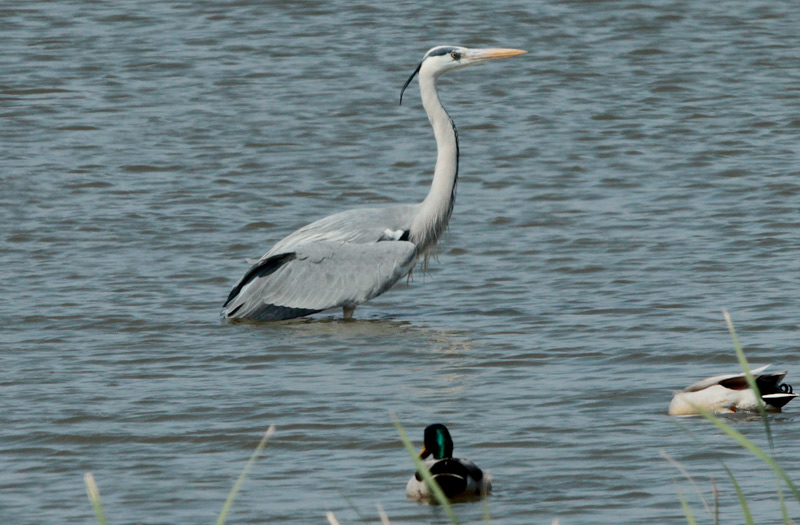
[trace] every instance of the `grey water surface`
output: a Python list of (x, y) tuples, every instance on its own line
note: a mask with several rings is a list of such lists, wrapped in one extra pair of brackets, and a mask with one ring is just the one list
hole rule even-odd
[[(390, 418), (394, 411), (418, 446), (425, 425), (439, 420), (450, 427), (458, 454), (493, 472), (496, 489), (488, 503), (495, 524), (683, 523), (679, 490), (702, 522), (712, 522), (692, 486), (661, 455), (662, 450), (684, 465), (710, 500), (713, 477), (718, 488), (722, 524), (742, 521), (737, 498), (720, 462), (735, 471), (758, 524), (782, 522), (774, 476), (765, 465), (700, 419), (670, 419), (665, 412), (673, 391), (706, 376), (739, 369), (720, 309), (729, 309), (751, 361), (789, 369), (788, 382), (800, 379), (800, 7), (794, 2), (755, 0), (676, 2), (635, 1), (465, 2), (120, 2), (35, 0), (0, 5), (0, 343), (0, 523), (94, 523), (82, 476), (93, 472), (111, 523), (213, 523), (246, 461), (269, 424), (278, 427), (227, 516), (231, 523), (324, 523), (328, 509), (343, 523), (361, 522), (348, 500), (365, 516), (377, 522), (380, 503), (394, 523), (446, 523), (441, 508), (407, 501), (403, 488), (413, 469)], [(422, 200), (435, 162), (435, 145), (415, 85), (398, 107), (399, 90), (426, 50), (436, 44), (526, 48), (530, 54), (449, 74), (440, 81), (441, 96), (460, 132), (460, 190), (450, 227), (429, 270), (356, 310), (357, 322), (342, 322), (339, 310), (284, 324), (224, 324), (217, 316), (224, 299), (247, 265), (283, 236), (318, 217), (349, 208)], [(800, 400), (769, 419), (779, 462), (800, 480)], [(759, 418), (734, 418), (728, 422), (762, 446), (767, 444)], [(480, 502), (455, 505), (462, 521), (480, 522), (484, 509)], [(790, 517), (800, 521), (800, 504), (786, 493)]]

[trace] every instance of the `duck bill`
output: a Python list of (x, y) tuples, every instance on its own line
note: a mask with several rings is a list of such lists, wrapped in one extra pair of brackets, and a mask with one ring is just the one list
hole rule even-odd
[(482, 62), (490, 60), (512, 57), (527, 53), (527, 51), (523, 50), (507, 48), (488, 48), (484, 49), (475, 49), (470, 51), (469, 58), (471, 62)]
[(430, 451), (429, 451), (423, 446), (422, 450), (420, 451), (419, 456), (420, 459), (424, 459), (428, 457), (430, 455)]

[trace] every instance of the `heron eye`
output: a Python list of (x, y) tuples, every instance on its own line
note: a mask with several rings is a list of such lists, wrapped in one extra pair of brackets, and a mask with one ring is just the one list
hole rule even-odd
[(460, 53), (454, 51), (451, 53), (451, 57), (455, 60), (459, 60), (461, 57)]

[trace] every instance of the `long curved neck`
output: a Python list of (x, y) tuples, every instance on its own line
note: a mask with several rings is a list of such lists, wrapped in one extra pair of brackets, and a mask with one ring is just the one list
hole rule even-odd
[(420, 251), (426, 253), (432, 249), (439, 237), (446, 228), (454, 206), (458, 173), (458, 163), (459, 153), (457, 131), (453, 122), (440, 102), (436, 88), (436, 77), (431, 71), (427, 71), (424, 64), (419, 73), (419, 83), (423, 105), (433, 128), (437, 146), (437, 159), (432, 183), (428, 195), (419, 205), (418, 212), (411, 227), (411, 236)]

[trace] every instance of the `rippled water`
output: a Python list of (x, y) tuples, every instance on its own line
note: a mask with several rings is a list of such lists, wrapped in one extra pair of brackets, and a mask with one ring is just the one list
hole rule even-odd
[[(438, 420), (450, 426), (458, 453), (494, 473), (496, 491), (489, 501), (495, 523), (683, 523), (675, 479), (699, 518), (710, 521), (692, 487), (659, 454), (663, 450), (684, 464), (710, 498), (710, 477), (717, 479), (723, 523), (742, 519), (721, 460), (736, 472), (759, 524), (781, 521), (773, 477), (761, 463), (697, 419), (681, 420), (697, 442), (665, 415), (671, 392), (701, 377), (738, 369), (720, 309), (729, 308), (752, 362), (777, 364), (799, 377), (800, 181), (797, 168), (800, 139), (800, 9), (790, 2), (512, 2), (396, 2), (357, 6), (344, 2), (181, 3), (28, 2), (0, 7), (0, 221), (3, 294), (0, 396), (0, 522), (5, 523), (91, 523), (82, 474), (93, 471), (113, 523), (208, 523), (213, 521), (264, 429), (274, 423), (278, 430), (241, 491), (228, 518), (237, 523), (323, 523), (329, 509), (345, 524), (359, 521), (347, 500), (372, 519), (380, 502), (394, 523), (445, 523), (441, 508), (407, 502), (403, 489), (412, 469), (388, 414), (395, 412), (418, 444), (424, 425)], [(339, 311), (285, 324), (221, 324), (218, 309), (247, 264), (284, 235), (319, 216), (353, 207), (420, 200), (429, 184), (436, 149), (415, 89), (398, 108), (399, 89), (428, 47), (442, 43), (528, 48), (530, 54), (442, 78), (441, 96), (459, 128), (462, 154), (459, 195), (451, 227), (429, 272), (357, 309), (358, 322), (343, 323)], [(771, 419), (780, 462), (793, 474), (800, 470), (798, 402)], [(760, 421), (736, 417), (732, 425), (764, 445)], [(465, 521), (481, 520), (480, 502), (455, 507)], [(788, 512), (800, 520), (800, 506), (791, 499)]]

